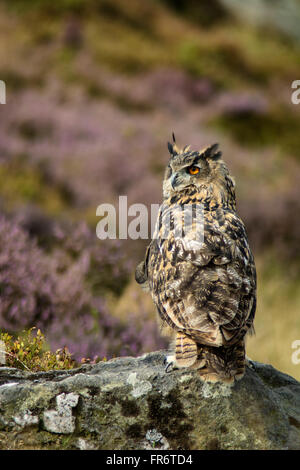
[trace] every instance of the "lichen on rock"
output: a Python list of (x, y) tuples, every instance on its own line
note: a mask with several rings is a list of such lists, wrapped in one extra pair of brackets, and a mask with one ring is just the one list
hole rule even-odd
[(75, 432), (75, 418), (72, 414), (72, 409), (77, 405), (79, 396), (73, 393), (67, 394), (63, 393), (56, 396), (56, 409), (44, 411), (42, 418), (43, 424), (46, 431), (62, 434), (69, 434)]

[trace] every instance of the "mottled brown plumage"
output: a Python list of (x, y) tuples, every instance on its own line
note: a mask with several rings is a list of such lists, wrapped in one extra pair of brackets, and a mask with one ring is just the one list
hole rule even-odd
[[(197, 368), (203, 380), (230, 382), (243, 376), (245, 367), (245, 335), (253, 330), (253, 323), (256, 306), (256, 273), (253, 256), (250, 250), (244, 224), (236, 212), (235, 185), (223, 160), (216, 144), (201, 151), (191, 151), (189, 147), (179, 150), (175, 144), (168, 144), (171, 157), (166, 169), (163, 185), (163, 203), (160, 208), (155, 232), (151, 242), (147, 249), (144, 261), (137, 266), (136, 275), (137, 282), (149, 288), (163, 326), (175, 333), (175, 355), (167, 359), (172, 366)], [(183, 208), (189, 211), (190, 218), (184, 215)]]

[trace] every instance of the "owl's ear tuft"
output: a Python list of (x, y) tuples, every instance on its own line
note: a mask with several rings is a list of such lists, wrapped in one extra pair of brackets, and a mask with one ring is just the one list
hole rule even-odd
[(172, 132), (172, 137), (173, 143), (168, 142), (168, 149), (172, 157), (173, 156), (177, 155), (182, 152), (180, 150), (177, 146), (174, 132)]
[(182, 151), (183, 153), (187, 153), (190, 149), (190, 145), (186, 145), (183, 149)]
[(218, 151), (219, 144), (217, 143), (214, 144), (208, 147), (203, 151), (201, 153), (202, 156), (207, 159), (217, 160), (221, 158), (222, 154), (222, 153), (219, 149)]
[(168, 150), (171, 155), (172, 156), (177, 155), (177, 152), (174, 147), (169, 141), (168, 143)]

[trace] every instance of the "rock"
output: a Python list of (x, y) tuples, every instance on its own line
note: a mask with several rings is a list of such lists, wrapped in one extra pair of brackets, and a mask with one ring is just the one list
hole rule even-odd
[(291, 377), (278, 371), (271, 366), (250, 361), (244, 378), (232, 386), (203, 383), (195, 370), (176, 370), (166, 374), (163, 362), (166, 351), (157, 351), (137, 358), (123, 357), (92, 365), (88, 364), (76, 369), (34, 373), (0, 366), (0, 449), (94, 449), (123, 450), (153, 449), (157, 450), (200, 449), (300, 449), (300, 383)]

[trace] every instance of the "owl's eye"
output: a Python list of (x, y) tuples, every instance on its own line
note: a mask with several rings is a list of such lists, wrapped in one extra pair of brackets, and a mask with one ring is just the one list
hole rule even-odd
[(195, 174), (199, 173), (200, 170), (198, 169), (200, 168), (194, 165), (191, 166), (187, 168), (189, 169), (187, 169), (189, 174), (192, 175), (197, 175)]

